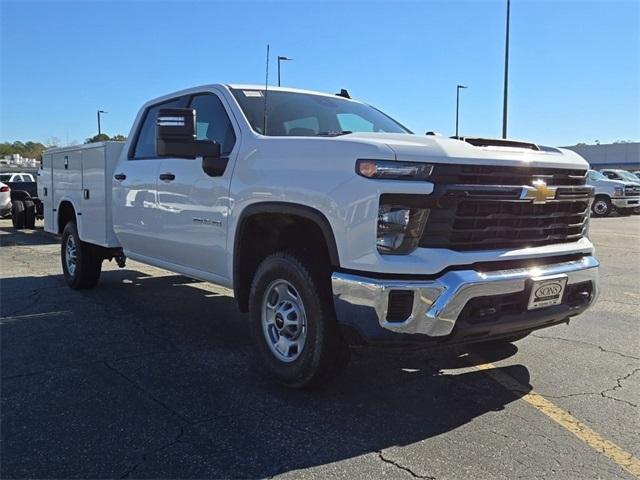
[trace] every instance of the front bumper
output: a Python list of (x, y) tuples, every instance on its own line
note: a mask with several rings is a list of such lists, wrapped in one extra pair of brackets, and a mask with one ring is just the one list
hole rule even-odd
[(612, 204), (617, 208), (634, 208), (640, 206), (640, 197), (613, 197), (612, 200)]
[[(439, 340), (452, 336), (464, 337), (459, 331), (455, 331), (457, 322), (466, 305), (474, 299), (519, 293), (526, 295), (534, 278), (558, 276), (567, 277), (567, 287), (578, 284), (590, 284), (590, 295), (582, 304), (573, 306), (564, 304), (541, 309), (521, 312), (517, 317), (506, 315), (498, 319), (500, 333), (530, 330), (562, 321), (583, 311), (596, 300), (598, 289), (598, 262), (594, 256), (585, 256), (577, 260), (534, 267), (485, 272), (470, 270), (450, 271), (433, 280), (395, 280), (379, 279), (346, 273), (336, 272), (332, 274), (332, 286), (337, 316), (340, 323), (353, 328), (365, 339), (389, 339), (388, 333), (404, 334), (404, 338), (421, 336), (426, 339)], [(395, 291), (412, 292), (412, 305), (403, 319), (393, 318), (391, 322), (388, 315), (390, 293)], [(480, 332), (486, 331), (488, 336), (498, 331), (494, 328), (474, 329)], [(504, 328), (504, 321), (514, 324), (512, 328)], [(468, 321), (459, 322), (468, 326)]]

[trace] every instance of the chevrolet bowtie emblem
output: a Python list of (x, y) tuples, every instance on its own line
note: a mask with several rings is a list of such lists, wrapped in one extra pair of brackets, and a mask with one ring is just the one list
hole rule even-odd
[(523, 187), (520, 198), (523, 199), (528, 199), (532, 200), (534, 204), (544, 204), (549, 200), (553, 200), (556, 195), (557, 188), (553, 187), (548, 187), (544, 181), (539, 179), (532, 182), (532, 186), (527, 186)]

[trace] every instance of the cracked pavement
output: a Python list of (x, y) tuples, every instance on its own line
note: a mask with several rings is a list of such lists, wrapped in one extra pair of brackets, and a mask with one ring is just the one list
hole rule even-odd
[(244, 315), (238, 313), (229, 291), (131, 261), (124, 270), (106, 262), (98, 288), (79, 292), (68, 289), (62, 280), (57, 239), (39, 230), (14, 233), (8, 220), (0, 220), (0, 337), (1, 357), (0, 478), (391, 478), (396, 479), (635, 478), (519, 398), (532, 389), (634, 456), (640, 457), (640, 324), (640, 217), (593, 218), (590, 231), (602, 264), (602, 293), (596, 307), (569, 324), (541, 330), (513, 345), (475, 347), (470, 351), (522, 385), (522, 390), (510, 391), (470, 364), (470, 356), (462, 349), (441, 351), (358, 349), (346, 373), (321, 390), (300, 392), (283, 389), (261, 377), (254, 363)]

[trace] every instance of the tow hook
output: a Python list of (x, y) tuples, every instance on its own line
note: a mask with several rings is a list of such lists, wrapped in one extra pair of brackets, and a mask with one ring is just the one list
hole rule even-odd
[(124, 268), (126, 265), (126, 256), (124, 255), (119, 255), (115, 257), (116, 262), (119, 268)]

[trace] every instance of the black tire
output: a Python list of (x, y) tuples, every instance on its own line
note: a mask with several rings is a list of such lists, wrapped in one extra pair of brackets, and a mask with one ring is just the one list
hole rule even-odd
[(16, 200), (12, 202), (11, 214), (13, 227), (17, 230), (25, 228), (26, 221), (25, 206), (23, 201), (19, 200)]
[[(84, 289), (93, 288), (99, 280), (103, 258), (98, 248), (92, 245), (81, 241), (78, 235), (77, 228), (75, 222), (71, 221), (66, 224), (62, 234), (61, 253), (61, 258), (64, 277), (68, 285), (74, 289)], [(75, 248), (75, 262), (67, 261), (69, 253), (68, 247), (71, 243)]]
[[(251, 288), (249, 303), (251, 333), (260, 366), (271, 377), (287, 387), (298, 388), (317, 386), (333, 378), (343, 370), (348, 363), (350, 355), (348, 346), (343, 339), (334, 312), (329, 273), (325, 268), (302, 259), (302, 255), (290, 252), (280, 252), (267, 257), (259, 266), (255, 274)], [(270, 327), (263, 327), (262, 312), (269, 300), (266, 295), (273, 292), (272, 287), (283, 281), (292, 287), (306, 317), (305, 340), (299, 352), (294, 346), (294, 355), (298, 356), (287, 361), (281, 359), (272, 351), (268, 331), (275, 332), (276, 322)], [(274, 301), (274, 305), (281, 305), (279, 294), (275, 293)], [(285, 336), (282, 330), (275, 337)]]
[(607, 196), (601, 195), (597, 195), (594, 200), (591, 208), (593, 217), (605, 217), (609, 215), (612, 210), (612, 206), (610, 198)]
[(25, 228), (29, 229), (33, 229), (35, 227), (36, 215), (36, 210), (35, 203), (31, 200), (24, 200), (25, 216)]

